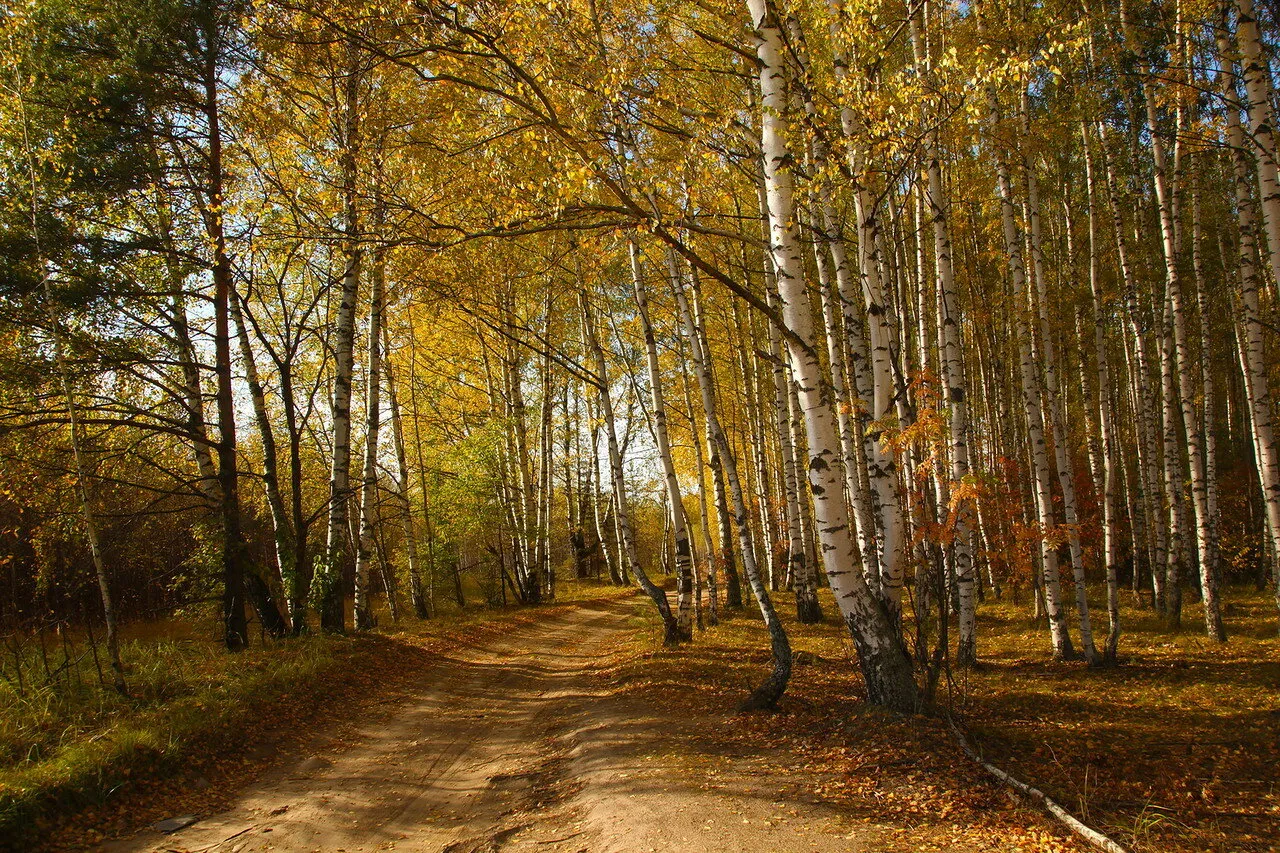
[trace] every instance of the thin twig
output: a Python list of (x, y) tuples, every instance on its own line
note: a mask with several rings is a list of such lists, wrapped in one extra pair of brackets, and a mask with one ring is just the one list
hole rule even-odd
[(230, 841), (255, 829), (257, 825), (251, 825), (221, 840), (202, 847), (189, 850), (180, 850), (176, 848), (166, 847), (166, 853), (206, 853)]

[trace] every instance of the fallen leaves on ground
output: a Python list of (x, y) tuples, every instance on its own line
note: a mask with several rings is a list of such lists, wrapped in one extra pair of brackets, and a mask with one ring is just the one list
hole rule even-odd
[[(1120, 667), (1102, 669), (1050, 660), (1047, 631), (1029, 625), (1025, 609), (1008, 602), (986, 604), (980, 613), (982, 668), (956, 672), (940, 703), (955, 713), (989, 761), (1045, 792), (1086, 823), (1107, 833), (1135, 853), (1271, 853), (1280, 849), (1280, 654), (1274, 638), (1274, 607), (1265, 596), (1232, 589), (1228, 625), (1234, 639), (1226, 647), (1208, 643), (1192, 632), (1199, 627), (1197, 608), (1188, 604), (1182, 632), (1170, 633), (1149, 614), (1125, 608)], [(787, 621), (794, 648), (806, 655), (776, 713), (735, 715), (731, 712), (769, 668), (767, 639), (758, 619), (745, 610), (678, 650), (644, 648), (610, 673), (614, 682), (663, 706), (686, 704), (709, 719), (697, 752), (762, 758), (794, 784), (794, 793), (837, 806), (853, 820), (899, 827), (903, 850), (931, 849), (929, 845), (977, 850), (1089, 850), (1036, 807), (1003, 788), (963, 753), (941, 716), (904, 718), (866, 705), (851, 643), (836, 624), (806, 626)], [(828, 614), (835, 607), (823, 594)]]

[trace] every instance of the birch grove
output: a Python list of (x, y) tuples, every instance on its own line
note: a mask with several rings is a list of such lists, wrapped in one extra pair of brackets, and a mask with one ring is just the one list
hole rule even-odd
[[(93, 617), (108, 625), (190, 599), (219, 600), (219, 636), (234, 650), (263, 633), (366, 632), (406, 614), (555, 603), (566, 580), (637, 586), (663, 643), (697, 648), (703, 634), (748, 617), (767, 626), (769, 661), (746, 705), (775, 707), (791, 679), (790, 626), (838, 626), (869, 701), (908, 713), (934, 702), (949, 672), (981, 663), (992, 611), (1019, 606), (1038, 627), (1046, 657), (1105, 667), (1125, 660), (1122, 608), (1147, 608), (1165, 628), (1229, 642), (1235, 598), (1250, 585), (1272, 589), (1280, 616), (1280, 446), (1275, 423), (1277, 276), (1280, 272), (1280, 177), (1274, 134), (1275, 12), (1249, 0), (1063, 3), (756, 0), (636, 7), (604, 0), (474, 6), (251, 8), (202, 0), (166, 24), (175, 53), (148, 65), (118, 19), (102, 20), (103, 51), (69, 100), (102, 102), (84, 126), (106, 140), (89, 152), (28, 81), (73, 85), (54, 38), (7, 43), (5, 103), (0, 139), (5, 288), (0, 443), (42, 489), (0, 505), (15, 531), (62, 500), (80, 520), (40, 529), (60, 546), (13, 553), (31, 596), (49, 571), (93, 582)], [(163, 531), (167, 573), (112, 551), (126, 517), (147, 515)], [(36, 33), (40, 16), (4, 12)]]

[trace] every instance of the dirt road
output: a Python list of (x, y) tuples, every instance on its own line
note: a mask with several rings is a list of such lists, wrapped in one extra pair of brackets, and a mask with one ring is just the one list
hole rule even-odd
[(420, 685), (410, 698), (385, 707), (385, 714), (357, 723), (338, 743), (279, 767), (242, 792), (233, 808), (168, 836), (153, 831), (107, 846), (109, 853), (250, 853), (254, 851), (345, 853), (386, 850), (440, 853), (666, 851), (884, 851), (889, 829), (850, 825), (838, 814), (803, 796), (770, 770), (778, 756), (692, 756), (679, 746), (699, 726), (726, 724), (627, 697), (607, 676), (611, 652), (628, 631), (632, 605), (624, 601), (585, 605), (444, 657), (421, 673)]

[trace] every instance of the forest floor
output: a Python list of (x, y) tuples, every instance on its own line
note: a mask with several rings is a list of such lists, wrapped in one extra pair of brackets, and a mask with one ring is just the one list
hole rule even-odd
[[(1090, 668), (1082, 663), (1049, 660), (1047, 628), (1029, 625), (1026, 604), (989, 601), (979, 612), (981, 668), (957, 675), (952, 704), (989, 760), (1018, 777), (1033, 781), (1075, 814), (1139, 852), (1270, 853), (1280, 850), (1280, 646), (1273, 592), (1235, 586), (1223, 590), (1224, 620), (1230, 641), (1224, 645), (1206, 640), (1200, 605), (1187, 595), (1180, 629), (1172, 630), (1128, 593), (1123, 594), (1118, 666)], [(1090, 589), (1097, 643), (1105, 638), (1106, 620), (1102, 591)]]
[[(1187, 595), (1181, 628), (1174, 631), (1125, 593), (1118, 666), (1091, 668), (1080, 661), (1051, 661), (1047, 627), (1031, 623), (1026, 599), (988, 600), (979, 607), (979, 667), (942, 677), (935, 715), (902, 719), (867, 707), (848, 635), (832, 626), (834, 605), (824, 590), (825, 623), (814, 625), (787, 624), (798, 663), (778, 718), (748, 716), (722, 734), (745, 744), (769, 742), (788, 748), (791, 778), (848, 816), (890, 826), (928, 828), (955, 840), (955, 849), (980, 850), (993, 838), (996, 850), (1055, 849), (1057, 833), (1010, 805), (988, 775), (962, 753), (944, 716), (950, 714), (987, 761), (1045, 792), (1076, 816), (1136, 853), (1277, 853), (1280, 849), (1280, 658), (1274, 598), (1270, 592), (1234, 587), (1223, 591), (1228, 645), (1205, 640), (1200, 606)], [(734, 618), (689, 650), (659, 651), (624, 666), (625, 678), (638, 689), (711, 717), (743, 696), (768, 665), (767, 639), (758, 619)], [(1089, 589), (1098, 642), (1106, 635), (1102, 590)], [(793, 610), (787, 593), (776, 594), (782, 613)]]
[[(493, 631), (472, 632), (412, 653), (389, 643), (375, 678), (359, 679), (365, 688), (318, 709), (308, 724), (218, 760), (193, 760), (188, 771), (168, 780), (140, 783), (107, 805), (63, 821), (49, 831), (44, 850), (102, 849), (111, 853), (255, 853), (259, 851), (428, 851), (435, 853), (669, 851), (875, 851), (1078, 850), (1037, 812), (1009, 798), (953, 754), (941, 761), (905, 741), (886, 745), (876, 731), (896, 730), (918, 740), (924, 725), (859, 707), (853, 718), (819, 721), (812, 701), (799, 695), (773, 714), (736, 715), (733, 709), (746, 693), (732, 668), (709, 676), (699, 665), (744, 656), (729, 645), (756, 622), (746, 613), (686, 651), (657, 649), (646, 609), (638, 598), (614, 596), (551, 608)], [(202, 816), (190, 827), (166, 836), (146, 827), (160, 819), (189, 814)], [(863, 806), (850, 806), (845, 793), (869, 780), (876, 791)], [(875, 759), (847, 766), (863, 733)], [(847, 662), (839, 663), (845, 686), (850, 682)]]
[[(193, 750), (184, 772), (134, 782), (99, 806), (46, 826), (45, 851), (100, 849), (113, 853), (200, 853), (429, 851), (433, 853), (605, 853), (623, 851), (1076, 851), (1085, 850), (1035, 808), (1000, 788), (958, 749), (946, 724), (935, 717), (902, 718), (856, 702), (859, 686), (846, 637), (831, 623), (790, 627), (798, 658), (790, 690), (776, 713), (738, 715), (733, 710), (768, 666), (763, 633), (751, 611), (736, 615), (686, 649), (664, 650), (645, 602), (625, 591), (601, 591), (575, 603), (511, 613), (452, 630), (376, 636), (358, 664), (329, 675), (328, 702), (265, 709), (261, 731), (245, 732), (242, 746), (207, 754)], [(949, 703), (988, 758), (1034, 784), (1135, 851), (1274, 851), (1280, 837), (1275, 726), (1265, 729), (1279, 682), (1274, 640), (1250, 637), (1252, 610), (1237, 604), (1228, 649), (1209, 648), (1190, 634), (1158, 635), (1132, 613), (1119, 668), (1104, 671), (1048, 662), (1019, 608), (1007, 603), (985, 605), (982, 619), (1000, 627), (984, 651), (985, 667), (951, 682)], [(147, 828), (160, 819), (191, 814), (202, 818), (189, 828), (167, 836)], [(1258, 598), (1257, 631), (1275, 623)]]

